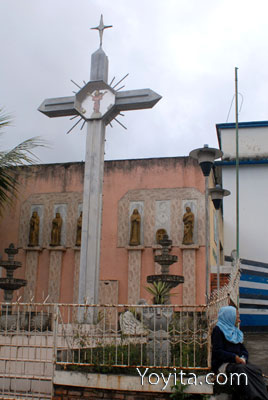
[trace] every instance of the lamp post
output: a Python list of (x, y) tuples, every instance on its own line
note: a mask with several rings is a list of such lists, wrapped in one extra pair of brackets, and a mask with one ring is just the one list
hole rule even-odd
[(223, 197), (228, 196), (230, 195), (230, 191), (223, 189), (220, 185), (216, 185), (216, 187), (214, 188), (209, 189), (209, 193), (210, 195), (216, 211), (216, 222), (217, 242), (217, 290), (219, 294), (220, 284), (220, 250), (219, 229), (219, 210), (222, 204)]
[(208, 302), (209, 292), (209, 275), (210, 277), (209, 270), (209, 217), (208, 200), (208, 196), (209, 176), (215, 159), (219, 158), (224, 154), (221, 150), (214, 148), (210, 148), (206, 143), (203, 148), (200, 148), (190, 151), (189, 156), (197, 160), (202, 170), (203, 174), (205, 178), (205, 208), (206, 230), (206, 302)]

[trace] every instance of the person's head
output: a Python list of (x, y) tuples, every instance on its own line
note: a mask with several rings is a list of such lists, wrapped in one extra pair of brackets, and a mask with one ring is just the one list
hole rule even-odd
[(224, 306), (226, 307), (221, 307), (218, 314), (218, 321), (230, 324), (235, 326), (237, 323), (237, 319), (239, 319), (239, 313), (237, 317), (237, 310), (235, 307), (231, 306)]
[(190, 207), (186, 207), (186, 212), (189, 212), (187, 213), (191, 212), (191, 208)]
[(243, 341), (243, 334), (240, 330), (236, 325), (238, 324), (239, 320), (239, 314), (236, 307), (230, 306), (225, 306), (220, 309), (218, 315), (218, 320), (217, 325), (223, 333), (225, 337), (229, 342), (236, 343), (242, 343)]

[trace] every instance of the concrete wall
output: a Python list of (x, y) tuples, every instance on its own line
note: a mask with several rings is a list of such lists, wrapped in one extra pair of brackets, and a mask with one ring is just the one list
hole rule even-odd
[[(55, 396), (53, 400), (88, 398), (96, 399), (100, 398), (129, 400), (156, 399), (160, 400), (170, 398), (170, 395), (173, 391), (172, 387), (175, 383), (174, 375), (174, 371), (170, 371), (169, 380), (167, 381), (168, 374), (163, 373), (167, 384), (163, 383), (162, 373), (156, 374), (149, 369), (140, 371), (144, 376), (143, 381), (136, 370), (133, 371), (133, 375), (119, 375), (107, 374), (64, 371), (55, 371), (53, 382), (54, 382)], [(185, 393), (198, 394), (204, 394), (208, 395), (213, 394), (213, 385), (207, 383), (204, 375), (200, 376), (195, 376), (190, 373), (190, 377), (186, 378), (183, 374), (182, 379), (183, 384), (186, 384)], [(180, 385), (180, 371), (175, 369), (176, 373), (176, 383)]]
[(21, 333), (2, 331), (0, 337), (0, 394), (1, 398), (25, 398), (32, 397), (38, 399), (49, 399), (52, 391), (53, 359), (53, 335), (49, 332), (38, 333), (28, 332), (28, 334), (21, 332)]
[[(267, 249), (268, 219), (266, 209), (267, 205), (268, 187), (265, 183), (267, 179), (268, 165), (241, 165), (239, 174), (240, 188), (240, 203), (239, 207), (240, 211), (240, 257), (243, 258), (268, 263)], [(223, 184), (225, 188), (231, 191), (231, 195), (224, 199), (224, 226), (225, 248), (225, 254), (229, 256), (231, 252), (236, 246), (236, 187), (235, 166), (223, 166), (222, 173)]]
[[(239, 152), (240, 158), (268, 158), (268, 127), (266, 126), (256, 127), (252, 126), (248, 127), (239, 128)], [(224, 152), (223, 159), (234, 159), (236, 151), (236, 144), (235, 128), (229, 129), (221, 129), (221, 148)]]

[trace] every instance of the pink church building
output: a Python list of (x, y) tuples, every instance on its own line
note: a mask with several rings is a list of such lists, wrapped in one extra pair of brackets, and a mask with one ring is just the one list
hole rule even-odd
[[(105, 161), (103, 193), (99, 302), (109, 304), (135, 304), (142, 298), (152, 303), (151, 295), (145, 290), (147, 276), (160, 273), (160, 266), (154, 262), (154, 254), (160, 254), (161, 246), (157, 243), (156, 232), (164, 228), (172, 242), (171, 254), (178, 255), (178, 262), (170, 266), (170, 274), (184, 275), (184, 283), (173, 290), (176, 294), (170, 298), (173, 304), (204, 304), (206, 279), (205, 272), (205, 181), (198, 163), (189, 157), (164, 158), (109, 161)], [(20, 295), (23, 301), (48, 302), (77, 303), (79, 277), (80, 247), (76, 245), (77, 220), (82, 210), (82, 198), (84, 171), (84, 163), (73, 163), (41, 165), (18, 168), (18, 176), (20, 183), (19, 193), (11, 209), (7, 209), (0, 222), (0, 254), (5, 257), (4, 249), (12, 242), (20, 250), (16, 259), (22, 262), (22, 268), (15, 272), (15, 277), (27, 279), (27, 286), (14, 293), (13, 301)], [(193, 244), (187, 245), (182, 243), (184, 227), (183, 218), (186, 207), (190, 207), (194, 215)], [(138, 209), (141, 218), (140, 229), (140, 245), (129, 246), (130, 236), (131, 216), (134, 209)], [(39, 246), (29, 246), (30, 219), (34, 210), (39, 215)], [(51, 237), (52, 221), (57, 212), (62, 217), (61, 242), (59, 246), (51, 246)], [(211, 227), (210, 253), (212, 265), (215, 251), (215, 243), (213, 239), (213, 205), (210, 203)]]

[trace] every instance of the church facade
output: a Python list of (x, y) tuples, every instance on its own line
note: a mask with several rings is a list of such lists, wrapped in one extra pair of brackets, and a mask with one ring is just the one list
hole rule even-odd
[[(171, 253), (178, 256), (178, 262), (170, 266), (170, 273), (184, 276), (184, 283), (173, 289), (172, 303), (181, 304), (204, 304), (206, 279), (205, 262), (205, 181), (197, 161), (187, 157), (149, 159), (105, 161), (104, 173), (100, 273), (99, 303), (114, 304), (136, 304), (141, 297), (151, 303), (152, 299), (146, 289), (148, 275), (160, 273), (160, 266), (154, 262), (154, 255), (161, 254), (161, 247), (158, 242), (163, 233), (167, 233), (172, 242)], [(78, 297), (80, 253), (81, 219), (83, 193), (84, 163), (72, 163), (39, 165), (18, 168), (17, 175), (20, 182), (19, 193), (11, 209), (6, 210), (0, 223), (0, 253), (4, 259), (4, 250), (12, 242), (19, 250), (18, 260), (22, 262), (22, 268), (14, 273), (16, 277), (27, 279), (27, 286), (14, 293), (14, 301), (18, 295), (24, 301), (46, 302), (77, 303)], [(213, 206), (210, 202), (210, 264), (215, 266), (216, 244)], [(187, 226), (187, 211), (191, 216)], [(211, 176), (211, 186), (215, 185)]]

